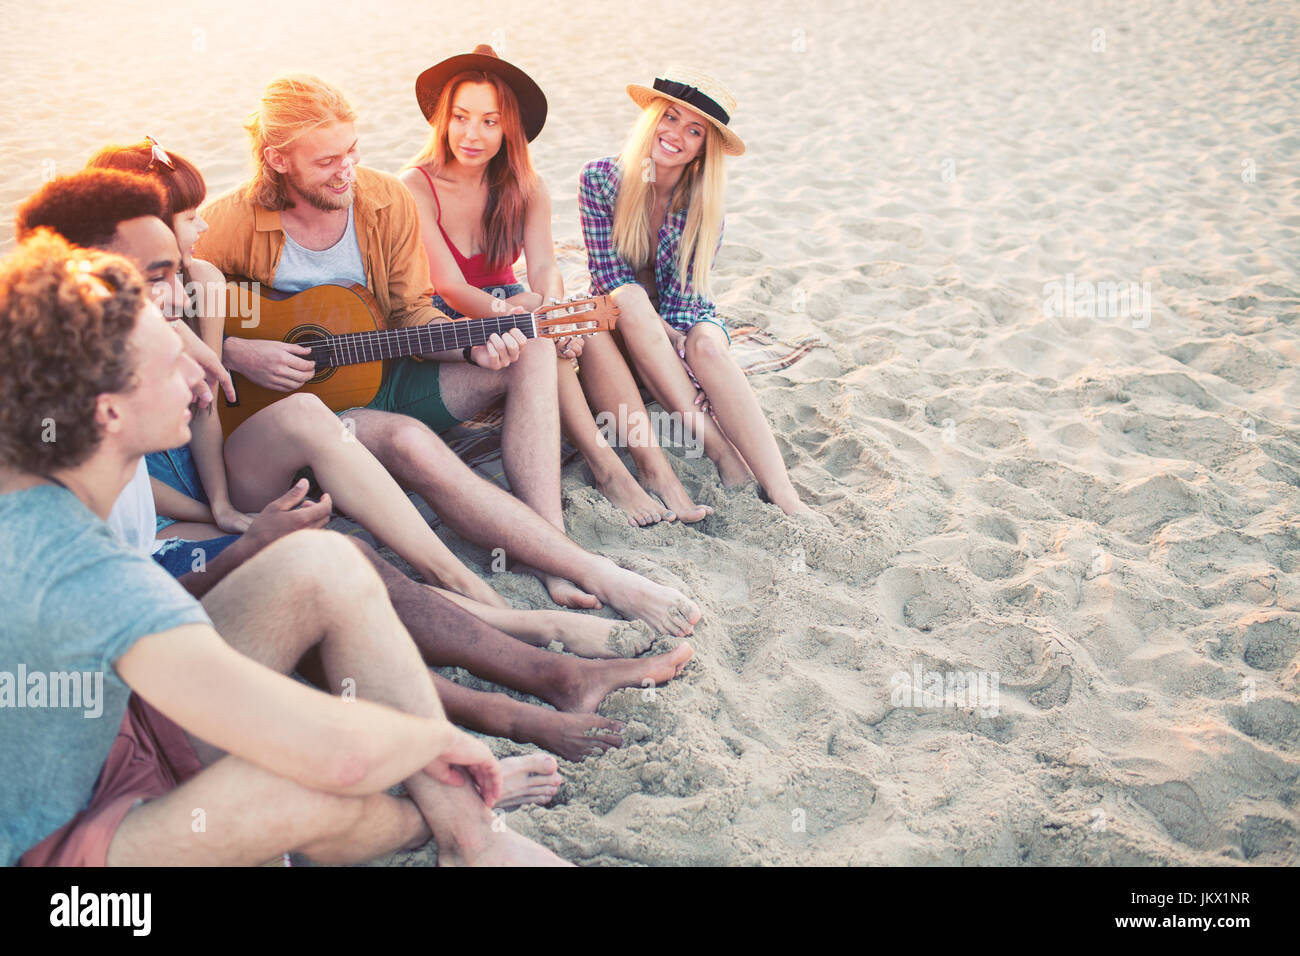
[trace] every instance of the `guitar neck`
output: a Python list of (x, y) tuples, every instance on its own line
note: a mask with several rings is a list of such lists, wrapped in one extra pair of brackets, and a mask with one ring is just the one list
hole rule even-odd
[(326, 341), (314, 346), (312, 350), (317, 367), (342, 366), (454, 350), (485, 344), (492, 334), (506, 334), (510, 329), (519, 329), (526, 338), (537, 337), (536, 316), (530, 313), (431, 323), (426, 325), (387, 330), (373, 330), (332, 335)]

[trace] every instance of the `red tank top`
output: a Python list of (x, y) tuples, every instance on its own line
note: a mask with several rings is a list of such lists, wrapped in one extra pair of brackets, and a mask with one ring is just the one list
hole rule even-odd
[(517, 260), (521, 251), (516, 249), (510, 263), (505, 264), (494, 271), (489, 269), (484, 252), (468, 257), (463, 256), (441, 225), (441, 209), (432, 178), (422, 167), (417, 167), (425, 175), (434, 198), (437, 211), (437, 225), (447, 245), (458, 265), (466, 282), (475, 287), (481, 289), (486, 287), (512, 284), (516, 281), (513, 270), (513, 261)]

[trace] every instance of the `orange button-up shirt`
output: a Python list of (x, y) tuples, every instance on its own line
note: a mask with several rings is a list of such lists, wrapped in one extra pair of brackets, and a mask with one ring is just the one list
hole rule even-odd
[[(361, 166), (355, 170), (354, 221), (368, 285), (390, 329), (448, 319), (431, 304), (433, 289), (419, 227), (418, 212), (412, 197), (395, 176)], [(204, 205), (200, 212), (210, 229), (199, 237), (193, 254), (212, 263), (228, 277), (240, 276), (272, 287), (286, 239), (279, 213), (254, 204), (244, 194), (244, 185)]]

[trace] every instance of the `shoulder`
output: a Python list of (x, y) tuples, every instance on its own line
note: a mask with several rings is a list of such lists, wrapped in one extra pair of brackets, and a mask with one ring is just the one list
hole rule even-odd
[(367, 167), (358, 166), (356, 171), (358, 190), (375, 199), (385, 198), (391, 201), (399, 201), (403, 197), (409, 197), (409, 192), (398, 177), (389, 173)]
[(245, 183), (203, 204), (199, 211), (201, 217), (207, 221), (210, 227), (219, 222), (225, 222), (240, 216), (252, 216), (254, 208), (252, 202), (244, 195), (248, 185)]
[(193, 281), (206, 285), (214, 282), (223, 283), (226, 279), (220, 269), (207, 260), (195, 258), (191, 260), (190, 275)]
[(611, 156), (592, 161), (584, 165), (580, 173), (580, 181), (585, 187), (603, 192), (607, 192), (612, 189), (616, 190), (621, 179), (621, 174), (616, 157)]

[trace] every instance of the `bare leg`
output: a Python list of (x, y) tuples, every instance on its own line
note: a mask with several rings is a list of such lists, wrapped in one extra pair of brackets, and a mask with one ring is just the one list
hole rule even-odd
[(675, 513), (655, 500), (638, 484), (598, 428), (572, 365), (568, 360), (561, 359), (558, 364), (559, 405), (565, 434), (583, 456), (592, 471), (595, 485), (602, 494), (628, 515), (628, 525), (644, 526), (676, 518)]
[[(618, 422), (624, 409), (629, 435), (629, 450), (644, 486), (662, 499), (680, 521), (691, 524), (713, 512), (711, 507), (695, 504), (678, 478), (657, 440), (654, 429), (649, 427), (649, 417), (634, 379), (613, 339), (608, 334), (598, 334), (586, 340), (581, 361), (581, 385), (590, 401), (587, 411), (590, 418), (590, 407), (611, 413)], [(644, 441), (635, 440), (642, 435), (646, 436)]]
[[(287, 852), (300, 852), (321, 863), (361, 863), (403, 848), (415, 848), (426, 842), (432, 833), (414, 802), (381, 794), (359, 797), (334, 795), (312, 790), (235, 757), (224, 757), (166, 796), (150, 800), (129, 812), (113, 836), (107, 856), (109, 866), (150, 866), (257, 865)], [(195, 809), (202, 810), (203, 829), (195, 833)]]
[(532, 509), (502, 489), (476, 475), (426, 426), (409, 417), (362, 409), (348, 414), (355, 421), (357, 438), (369, 448), (399, 482), (423, 495), (457, 534), (485, 548), (502, 548), (508, 559), (534, 567), (575, 584), (630, 619), (640, 619), (661, 632), (677, 636), (689, 634), (700, 617), (699, 607), (680, 593), (621, 568), (604, 558), (585, 551)]
[(311, 467), (321, 487), (330, 494), (336, 505), (408, 560), (425, 579), (441, 584), (484, 603), (505, 606), (505, 601), (448, 550), (383, 466), (317, 397), (308, 393), (296, 393), (262, 410), (242, 424), (224, 443), (231, 503), (243, 510), (256, 512), (287, 489), (294, 474), (303, 467)]
[[(653, 643), (653, 634), (642, 622), (615, 621), (575, 612), (551, 610), (522, 610), (484, 605), (451, 591), (432, 588), (438, 594), (487, 623), (512, 637), (537, 647), (547, 647), (553, 642), (559, 642), (569, 653), (588, 658), (612, 658), (640, 655)], [(627, 653), (619, 653), (611, 648), (616, 639), (628, 648)]]
[(744, 483), (753, 477), (742, 456), (710, 416), (696, 412), (694, 402), (697, 392), (670, 343), (661, 319), (641, 287), (633, 284), (621, 287), (617, 298), (620, 314), (616, 334), (620, 336), (647, 387), (665, 409), (694, 416), (695, 434), (703, 442), (704, 452), (717, 466), (724, 485), (732, 486)]
[(706, 394), (721, 427), (751, 469), (770, 499), (788, 514), (808, 513), (813, 510), (800, 500), (792, 484), (771, 428), (746, 377), (729, 353), (729, 344), (723, 331), (712, 323), (699, 322), (689, 330), (686, 345), (687, 361)]
[[(563, 534), (564, 528), (560, 496), (560, 442), (554, 348), (549, 339), (531, 339), (522, 347), (519, 359), (505, 370), (489, 371), (458, 363), (443, 363), (438, 384), (448, 412), (463, 421), (473, 416), (490, 401), (504, 394), (506, 399), (501, 445), (506, 477), (514, 494)], [(539, 571), (539, 576), (554, 600), (565, 607), (599, 607), (599, 600), (564, 577)]]
[[(350, 539), (326, 532), (302, 531), (275, 542), (233, 571), (205, 597), (203, 604), (218, 631), (236, 650), (282, 673), (289, 673), (309, 650), (314, 650), (334, 692), (341, 691), (345, 678), (358, 695), (419, 716), (444, 717), (430, 676), (388, 599), (383, 583)], [(471, 787), (446, 787), (421, 772), (405, 779), (406, 788), (438, 842), (441, 862), (471, 862), (481, 859), (499, 859), (500, 852), (534, 859), (547, 852), (505, 831), (493, 828), (491, 814)], [(215, 748), (193, 740), (201, 759), (211, 759)], [(299, 600), (285, 602), (284, 593), (294, 594)]]
[(681, 645), (672, 652), (645, 659), (594, 661), (551, 653), (514, 640), (428, 588), (412, 581), (358, 542), (352, 542), (362, 549), (384, 582), (393, 608), (408, 628), (424, 660), (435, 666), (460, 666), (481, 677), (533, 695), (564, 711), (591, 714), (609, 692), (624, 686), (645, 686), (647, 680), (659, 684), (675, 677), (691, 656), (689, 645)]

